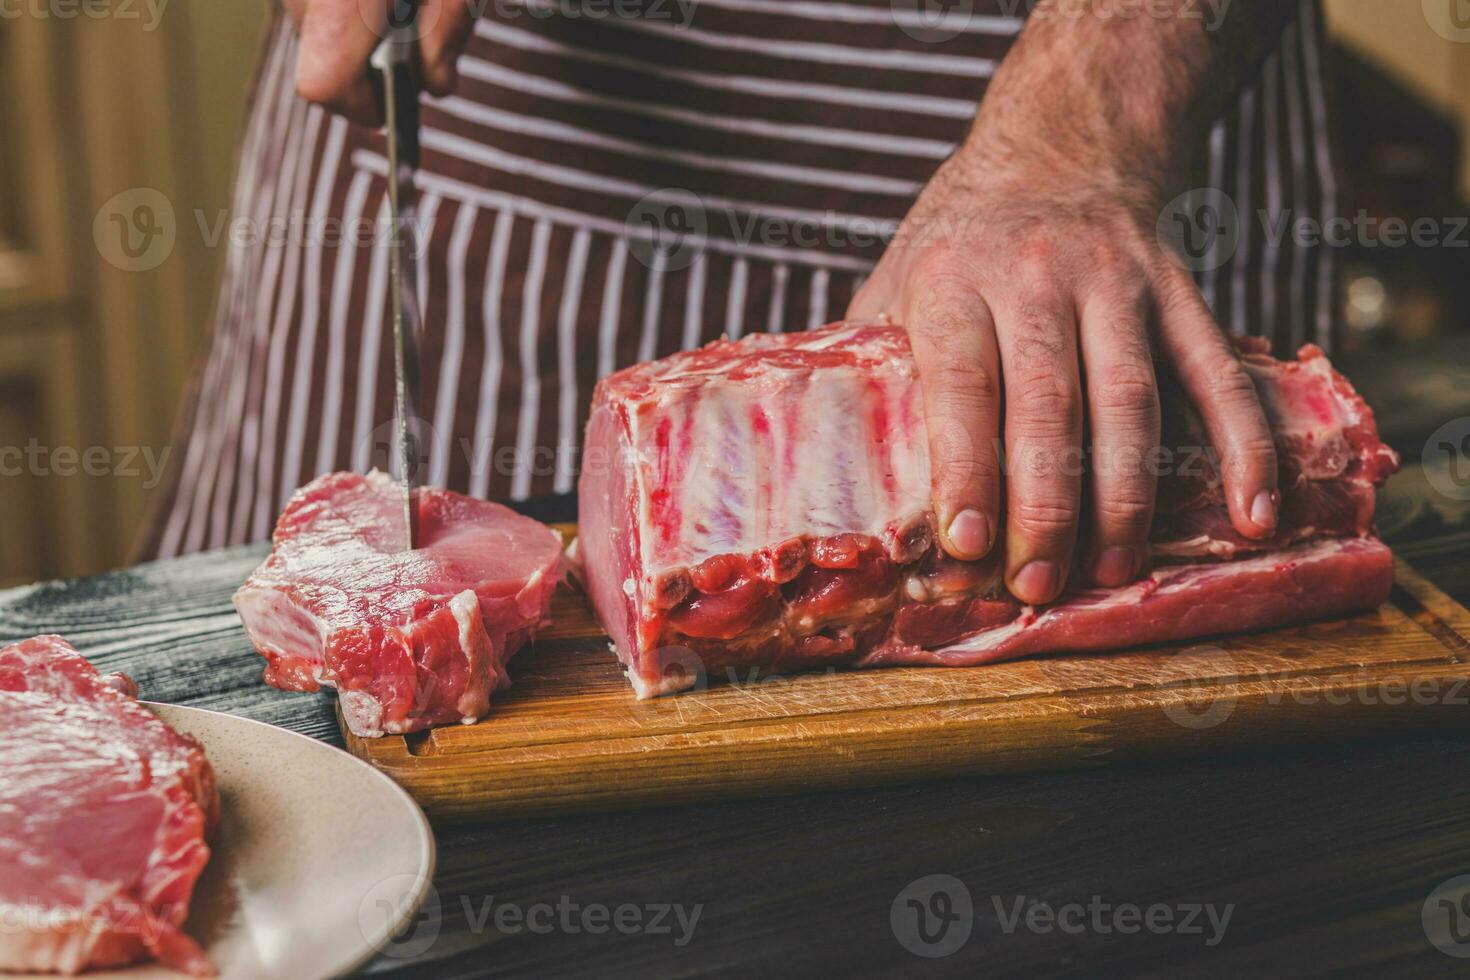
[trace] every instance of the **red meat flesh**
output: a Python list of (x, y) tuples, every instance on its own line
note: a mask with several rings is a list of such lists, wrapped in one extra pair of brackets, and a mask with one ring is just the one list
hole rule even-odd
[(195, 883), (211, 854), (204, 837), (216, 820), (218, 803), (214, 774), (200, 746), (188, 736), (175, 732), (134, 699), (132, 682), (121, 675), (103, 676), (61, 637), (40, 636), (0, 650), (0, 922), (0, 971), (77, 973), (91, 967), (116, 967), (148, 957), (192, 975), (211, 975), (214, 970), (196, 943), (182, 931)]
[(283, 690), (316, 691), (323, 683), (337, 688), (343, 714), (354, 733), (366, 737), (409, 732), (450, 722), (473, 723), (487, 712), (491, 691), (509, 684), (506, 663), (544, 621), (560, 573), (561, 541), (556, 531), (497, 504), (430, 487), (414, 490), (418, 548), (402, 551), (402, 503), (396, 483), (383, 474), (334, 473), (319, 478), (295, 494), (277, 521), (272, 553), (235, 595), (235, 605), (254, 644), (266, 658), (265, 681)]
[[(938, 549), (929, 498), (931, 469), (918, 379), (904, 330), (881, 324), (838, 324), (805, 334), (747, 336), (624, 370), (601, 381), (594, 399), (579, 490), (582, 525), (576, 560), (591, 598), (640, 697), (689, 687), (691, 653), (705, 669), (781, 670), (834, 664), (971, 663), (1054, 650), (1102, 649), (1272, 626), (1374, 606), (1386, 596), (1392, 576), (1388, 551), (1370, 537), (1376, 487), (1398, 467), (1397, 457), (1379, 441), (1371, 410), (1315, 346), (1307, 346), (1293, 363), (1274, 360), (1257, 341), (1241, 341), (1241, 359), (1257, 387), (1277, 441), (1283, 500), (1278, 532), (1265, 542), (1245, 539), (1230, 524), (1215, 458), (1199, 418), (1177, 387), (1164, 378), (1165, 437), (1151, 547), (1160, 566), (1151, 578), (1119, 590), (1073, 590), (1045, 609), (1026, 608), (1006, 591), (1001, 572), (1002, 543), (982, 562), (955, 562)], [(1085, 466), (1117, 465), (1087, 456)]]

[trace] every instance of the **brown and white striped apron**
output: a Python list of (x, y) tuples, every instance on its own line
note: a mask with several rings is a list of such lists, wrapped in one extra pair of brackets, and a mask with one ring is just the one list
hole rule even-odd
[[(426, 481), (476, 495), (518, 501), (573, 491), (581, 430), (595, 379), (619, 367), (745, 331), (807, 329), (838, 318), (925, 181), (965, 134), (991, 74), (1022, 26), (1026, 3), (980, 0), (973, 15), (935, 27), (922, 2), (872, 0), (639, 0), (642, 16), (626, 17), (627, 0), (502, 0), (484, 3), (454, 97), (424, 102), (419, 207)], [(233, 218), (246, 233), (232, 237), (217, 307), (213, 347), (181, 424), (181, 441), (143, 553), (164, 556), (264, 539), (291, 490), (324, 471), (382, 465), (385, 426), (392, 419), (391, 329), (384, 316), (387, 280), (385, 165), (382, 137), (304, 103), (292, 92), (297, 41), (279, 14), (271, 27), (242, 149)], [(1225, 191), (1242, 214), (1329, 219), (1338, 203), (1324, 86), (1321, 18), (1315, 0), (1301, 0), (1300, 17), (1201, 150), (1197, 183)], [(1229, 262), (1199, 274), (1200, 285), (1224, 326), (1275, 336), (1280, 348), (1331, 340), (1335, 287), (1330, 248), (1306, 249), (1251, 219)]]

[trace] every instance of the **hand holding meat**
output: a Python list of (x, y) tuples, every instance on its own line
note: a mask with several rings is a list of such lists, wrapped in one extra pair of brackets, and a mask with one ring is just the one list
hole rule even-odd
[[(1034, 16), (988, 91), (971, 136), (921, 194), (879, 266), (848, 311), (854, 319), (886, 314), (907, 326), (923, 385), (930, 430), (934, 503), (945, 551), (966, 560), (985, 556), (1004, 537), (1006, 580), (1011, 593), (1032, 604), (1054, 600), (1066, 586), (1080, 525), (1091, 525), (1082, 565), (1093, 584), (1118, 587), (1139, 576), (1148, 561), (1147, 537), (1155, 502), (1155, 475), (1144, 462), (1161, 437), (1155, 358), (1177, 373), (1222, 460), (1230, 518), (1240, 535), (1267, 538), (1278, 525), (1280, 499), (1272, 438), (1254, 388), (1187, 271), (1159, 243), (1155, 228), (1161, 206), (1183, 189), (1187, 164), (1181, 153), (1215, 116), (1227, 62), (1247, 64), (1280, 16), (1262, 9), (1236, 10), (1218, 39), (1189, 18)], [(1074, 462), (1090, 436), (1092, 460), (1090, 513), (1083, 514), (1083, 468)], [(1127, 70), (1127, 87), (1111, 85), (1120, 70)]]

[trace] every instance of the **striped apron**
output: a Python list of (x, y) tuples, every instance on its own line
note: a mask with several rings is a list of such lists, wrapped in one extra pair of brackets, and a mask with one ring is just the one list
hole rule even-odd
[[(640, 0), (641, 17), (624, 16), (630, 0), (505, 0), (483, 4), (453, 97), (424, 100), (418, 274), (424, 324), (422, 422), (426, 482), (483, 497), (514, 501), (561, 500), (574, 489), (580, 433), (596, 378), (620, 367), (747, 331), (805, 330), (839, 317), (919, 190), (966, 132), (988, 79), (1022, 27), (1025, 3), (979, 0), (972, 16), (935, 23), (919, 0)], [(141, 557), (165, 556), (265, 539), (291, 491), (321, 472), (386, 465), (393, 398), (383, 137), (298, 100), (292, 86), (298, 41), (279, 14), (269, 32), (239, 162), (231, 241), (217, 305), (212, 348), (181, 420), (173, 467), (143, 541)], [(1229, 260), (1197, 273), (1206, 298), (1228, 329), (1272, 335), (1280, 349), (1332, 338), (1335, 284), (1330, 252), (1272, 232), (1280, 215), (1327, 220), (1337, 212), (1337, 185), (1324, 86), (1321, 19), (1315, 0), (1302, 0), (1299, 18), (1199, 151), (1196, 184), (1222, 190), (1248, 220)]]

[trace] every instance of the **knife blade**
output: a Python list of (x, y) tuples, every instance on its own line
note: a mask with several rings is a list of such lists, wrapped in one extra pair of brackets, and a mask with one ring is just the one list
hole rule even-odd
[(418, 452), (411, 424), (416, 418), (419, 389), (419, 311), (416, 298), (415, 179), (419, 162), (419, 90), (416, 59), (417, 39), (414, 24), (418, 0), (396, 0), (391, 4), (385, 36), (370, 59), (380, 77), (388, 159), (388, 195), (392, 236), (390, 244), (390, 297), (394, 342), (395, 396), (395, 449), (396, 475), (402, 490), (406, 551), (414, 548), (417, 541), (412, 491), (418, 480)]

